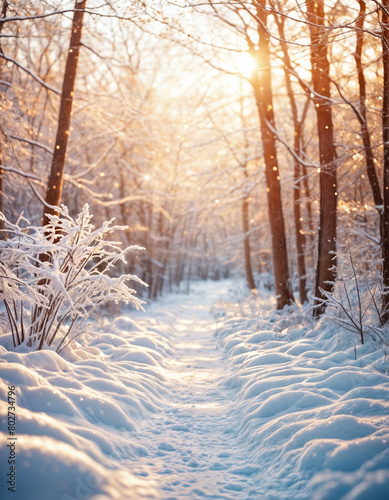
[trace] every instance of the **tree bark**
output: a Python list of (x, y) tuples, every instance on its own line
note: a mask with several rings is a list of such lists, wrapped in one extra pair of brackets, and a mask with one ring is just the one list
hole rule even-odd
[(297, 264), (299, 280), (299, 292), (301, 305), (308, 301), (306, 283), (306, 275), (305, 252), (306, 240), (302, 225), (301, 209), (300, 204), (301, 182), (300, 164), (296, 161), (294, 163), (294, 182), (293, 197), (294, 217), (296, 237)]
[(253, 87), (259, 115), (260, 125), (264, 154), (269, 219), (272, 241), (272, 249), (274, 280), (277, 303), (277, 308), (281, 309), (285, 306), (291, 304), (294, 300), (290, 283), (285, 228), (282, 208), (281, 189), (276, 147), (276, 138), (273, 132), (275, 125), (271, 79), (271, 73), (269, 43), (269, 36), (267, 30), (267, 21), (266, 0), (258, 0), (256, 11), (258, 19), (258, 56), (260, 71), (256, 72), (251, 81)]
[[(70, 42), (63, 81), (57, 131), (55, 145), (46, 195), (46, 200), (47, 204), (53, 207), (60, 205), (62, 194), (65, 164), (68, 140), (70, 133), (70, 129), (73, 101), (81, 38), (83, 23), (84, 11), (86, 4), (86, 0), (75, 0)], [(49, 221), (47, 214), (53, 215), (59, 213), (53, 208), (45, 208), (43, 216), (43, 225), (46, 225)]]
[[(301, 194), (301, 168), (300, 163), (294, 156), (293, 198), (294, 218), (297, 258), (297, 266), (299, 282), (299, 292), (301, 305), (308, 301), (306, 285), (306, 274), (305, 251), (306, 241), (302, 223), (300, 200)], [(308, 102), (306, 105), (302, 114), (301, 120), (299, 121), (297, 105), (290, 76), (289, 68), (292, 67), (289, 55), (287, 43), (282, 40), (285, 40), (284, 25), (284, 18), (276, 16), (275, 19), (278, 29), (281, 41), (281, 48), (283, 52), (284, 67), (283, 67), (287, 92), (291, 106), (294, 131), (294, 148), (297, 158), (301, 157), (302, 130), (303, 124), (307, 110)]]
[(309, 23), (311, 42), (311, 55), (312, 77), (314, 95), (313, 100), (316, 109), (319, 144), (320, 168), (320, 217), (318, 241), (318, 250), (315, 287), (315, 305), (313, 313), (316, 318), (325, 312), (325, 292), (332, 291), (336, 275), (336, 256), (337, 202), (337, 178), (335, 160), (334, 132), (332, 119), (330, 85), (330, 69), (327, 54), (327, 33), (324, 24), (325, 17), (323, 0), (306, 0), (307, 15)]
[(382, 15), (381, 27), (382, 31), (382, 53), (384, 81), (383, 96), (382, 121), (382, 129), (384, 149), (383, 154), (383, 224), (382, 247), (383, 271), (383, 288), (382, 313), (381, 319), (383, 323), (389, 322), (389, 18), (388, 14), (389, 10), (389, 0), (383, 0), (381, 9)]
[[(4, 184), (4, 170), (1, 168), (3, 164), (3, 142), (1, 139), (0, 144), (0, 212), (5, 214), (5, 206), (4, 199), (5, 201)], [(0, 220), (0, 240), (6, 239), (5, 225), (3, 220)], [(5, 18), (7, 13), (8, 3), (6, 0), (2, 0), (2, 8), (1, 17)], [(0, 64), (0, 77), (2, 76), (2, 72), (3, 60)], [(0, 40), (0, 52), (4, 54), (1, 42), (1, 37)], [(0, 35), (4, 24), (0, 22)], [(3, 139), (5, 135), (2, 133)]]
[[(1, 168), (3, 164), (2, 157), (2, 145), (0, 145), (0, 212), (4, 214), (5, 210), (4, 201), (4, 170)], [(5, 240), (6, 238), (5, 226), (4, 222), (1, 218), (0, 221), (0, 240)]]
[(365, 2), (362, 0), (357, 0), (360, 6), (360, 10), (356, 22), (356, 47), (354, 55), (358, 75), (359, 93), (359, 119), (361, 127), (361, 131), (364, 147), (365, 160), (366, 164), (366, 169), (373, 197), (379, 216), (381, 241), (383, 236), (383, 213), (382, 206), (383, 202), (380, 189), (378, 178), (375, 167), (373, 151), (371, 146), (370, 135), (367, 123), (366, 96), (366, 85), (362, 61), (362, 53), (364, 37), (363, 33), (366, 10)]
[(251, 252), (249, 234), (249, 204), (247, 196), (242, 197), (242, 216), (243, 236), (244, 250), (245, 268), (245, 272), (248, 286), (250, 290), (255, 290), (256, 286), (254, 281), (251, 262)]
[(306, 201), (305, 205), (306, 207), (309, 231), (309, 238), (312, 243), (313, 241), (313, 233), (314, 229), (313, 220), (313, 215), (311, 197), (311, 190), (309, 184), (308, 174), (306, 165), (302, 164), (302, 171), (304, 190)]

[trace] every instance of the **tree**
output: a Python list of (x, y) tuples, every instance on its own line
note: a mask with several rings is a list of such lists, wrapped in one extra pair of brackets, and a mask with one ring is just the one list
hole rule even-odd
[[(0, 129), (0, 133), (2, 137), (0, 140), (0, 212), (4, 214), (4, 170), (2, 169), (3, 161), (3, 148), (2, 141), (4, 138), (4, 132)], [(2, 218), (0, 221), (0, 239), (5, 239), (6, 235), (5, 230), (4, 232), (5, 226), (4, 221)], [(7, 0), (2, 0), (2, 6), (1, 17), (5, 19), (8, 6)], [(2, 77), (2, 73), (1, 69), (3, 65), (3, 61), (0, 64), (0, 78)], [(1, 43), (1, 38), (0, 40), (0, 53), (4, 54)], [(0, 24), (0, 36), (3, 26), (3, 24)]]
[[(271, 82), (271, 69), (269, 43), (269, 33), (267, 27), (268, 13), (266, 9), (266, 0), (259, 0), (255, 1), (258, 35), (258, 50), (256, 54), (258, 60), (260, 71), (254, 73), (252, 82), (259, 115), (264, 157), (267, 187), (268, 209), (271, 234), (275, 289), (277, 301), (277, 308), (280, 309), (294, 301), (290, 284), (284, 220), (282, 206), (281, 190), (279, 168), (277, 157), (276, 138), (274, 133), (275, 125), (275, 119), (273, 105), (273, 98)], [(246, 38), (251, 51), (255, 50), (252, 39)]]
[(381, 240), (383, 236), (383, 213), (382, 206), (383, 202), (380, 189), (378, 178), (375, 167), (375, 160), (372, 148), (369, 130), (367, 120), (366, 97), (366, 83), (362, 61), (362, 54), (364, 39), (364, 24), (366, 13), (366, 5), (364, 0), (358, 0), (360, 8), (356, 22), (356, 44), (354, 56), (358, 75), (359, 95), (359, 109), (354, 108), (357, 117), (361, 127), (361, 132), (364, 148), (366, 168), (371, 189), (375, 205), (379, 215), (380, 223), (380, 228)]
[(331, 291), (336, 277), (336, 240), (337, 218), (337, 192), (336, 155), (334, 143), (334, 129), (332, 120), (330, 82), (330, 67), (327, 55), (328, 41), (328, 31), (325, 24), (324, 2), (320, 0), (306, 0), (307, 18), (309, 25), (311, 44), (311, 61), (313, 90), (314, 94), (313, 99), (316, 109), (319, 144), (320, 170), (320, 207), (317, 262), (315, 282), (315, 301), (314, 316), (318, 317), (325, 312), (325, 294)]
[[(249, 197), (245, 192), (242, 198), (242, 226), (243, 232), (244, 254), (245, 270), (246, 278), (248, 286), (252, 291), (256, 289), (256, 287), (253, 275), (251, 259), (251, 249), (249, 231), (250, 227), (249, 222)], [(247, 182), (249, 176), (247, 169), (247, 164), (242, 164), (242, 168), (243, 174)]]
[(66, 63), (62, 87), (60, 106), (58, 121), (58, 125), (50, 173), (47, 188), (45, 200), (48, 206), (44, 206), (43, 225), (46, 225), (49, 221), (47, 214), (57, 214), (55, 207), (60, 205), (63, 187), (64, 173), (68, 141), (70, 133), (70, 127), (77, 70), (83, 23), (84, 12), (86, 5), (86, 0), (75, 0), (74, 9), (69, 48)]
[[(271, 235), (273, 268), (275, 291), (278, 310), (294, 301), (290, 280), (286, 237), (282, 203), (280, 176), (277, 154), (275, 127), (275, 117), (273, 104), (272, 79), (269, 42), (270, 38), (267, 22), (269, 13), (266, 0), (255, 0), (248, 2), (241, 0), (236, 2), (228, 1), (219, 5), (209, 0), (208, 3), (217, 19), (232, 29), (247, 45), (250, 53), (257, 62), (257, 67), (249, 80), (252, 86), (259, 118), (265, 168), (266, 186), (270, 231)], [(227, 9), (224, 13), (223, 9)], [(234, 17), (233, 21), (231, 13)]]
[(307, 100), (299, 119), (298, 108), (294, 91), (292, 86), (291, 75), (291, 61), (285, 36), (284, 25), (285, 19), (280, 8), (279, 2), (277, 2), (277, 6), (280, 11), (280, 15), (275, 14), (275, 19), (280, 37), (280, 43), (283, 54), (283, 66), (285, 78), (286, 88), (291, 108), (294, 132), (294, 141), (293, 148), (294, 152), (293, 161), (294, 172), (293, 177), (293, 207), (295, 231), (296, 237), (297, 265), (299, 281), (299, 292), (301, 305), (308, 301), (307, 292), (307, 285), (305, 255), (306, 238), (303, 229), (300, 201), (302, 189), (301, 188), (302, 181), (301, 180), (303, 171), (300, 159), (302, 157), (303, 131), (303, 125), (308, 108), (309, 101)]
[(381, 17), (382, 56), (384, 81), (383, 92), (382, 121), (382, 136), (384, 148), (383, 155), (383, 219), (382, 240), (383, 278), (382, 320), (385, 324), (389, 319), (389, 0), (383, 0), (381, 8)]

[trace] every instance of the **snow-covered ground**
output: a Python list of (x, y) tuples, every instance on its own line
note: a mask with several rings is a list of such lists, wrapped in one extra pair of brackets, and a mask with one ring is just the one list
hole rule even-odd
[[(314, 326), (298, 307), (278, 313), (267, 295), (240, 300), (239, 294), (230, 294), (237, 285), (231, 281), (198, 283), (190, 295), (170, 295), (138, 312), (96, 321), (94, 334), (81, 341), (79, 347), (60, 356), (52, 351), (28, 352), (11, 348), (9, 335), (0, 336), (1, 481), (0, 498), (23, 500), (122, 500), (142, 498), (180, 499), (245, 499), (380, 500), (389, 498), (389, 381), (385, 353), (369, 341), (363, 346), (333, 324), (322, 320)], [(13, 385), (16, 389), (15, 412), (17, 416), (15, 437), (9, 435), (8, 394), (12, 411)], [(15, 451), (16, 455), (16, 494), (9, 491), (7, 481)]]

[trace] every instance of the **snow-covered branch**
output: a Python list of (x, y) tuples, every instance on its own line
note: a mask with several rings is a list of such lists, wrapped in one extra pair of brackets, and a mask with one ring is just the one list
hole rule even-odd
[(31, 227), (25, 219), (13, 224), (0, 215), (9, 238), (0, 242), (0, 299), (4, 301), (14, 344), (14, 346), (23, 344), (32, 349), (53, 348), (60, 352), (79, 335), (88, 329), (88, 320), (95, 309), (108, 301), (131, 303), (138, 309), (142, 307), (142, 301), (135, 297), (135, 291), (126, 284), (129, 280), (148, 286), (136, 276), (125, 274), (115, 276), (115, 267), (118, 262), (126, 263), (126, 257), (131, 251), (143, 249), (137, 246), (131, 246), (124, 249), (120, 249), (120, 243), (106, 239), (112, 232), (125, 230), (126, 227), (112, 225), (112, 221), (103, 223), (102, 227), (97, 229), (92, 225), (88, 205), (85, 205), (82, 212), (75, 220), (71, 218), (66, 207), (56, 208), (61, 215), (49, 217), (49, 225), (42, 227)]

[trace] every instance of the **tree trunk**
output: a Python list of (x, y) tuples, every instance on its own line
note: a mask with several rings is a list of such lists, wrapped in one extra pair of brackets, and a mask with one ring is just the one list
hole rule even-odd
[[(287, 92), (291, 106), (294, 131), (294, 151), (297, 157), (293, 157), (294, 167), (293, 201), (297, 259), (297, 266), (299, 282), (299, 292), (301, 305), (308, 301), (306, 286), (306, 277), (305, 248), (306, 242), (302, 222), (300, 201), (301, 193), (301, 173), (300, 162), (296, 159), (301, 157), (302, 129), (306, 114), (309, 100), (304, 108), (301, 119), (299, 122), (297, 105), (290, 76), (289, 68), (292, 67), (289, 55), (287, 43), (281, 41), (281, 47), (283, 52), (284, 68), (283, 66)], [(285, 40), (284, 25), (284, 17), (276, 15), (275, 19), (281, 40)]]
[(313, 222), (313, 215), (311, 197), (311, 190), (309, 184), (308, 174), (306, 165), (302, 165), (302, 171), (304, 190), (306, 201), (305, 205), (307, 213), (307, 219), (309, 229), (310, 241), (313, 242), (313, 233), (314, 229)]
[[(3, 164), (3, 142), (1, 139), (0, 146), (0, 212), (5, 215), (5, 206), (4, 201), (5, 197), (4, 188), (4, 170), (1, 168)], [(5, 225), (3, 220), (0, 220), (0, 240), (6, 239)], [(6, 0), (2, 0), (2, 8), (1, 17), (5, 18), (7, 13), (8, 3)], [(0, 23), (0, 35), (4, 24), (5, 23)], [(1, 37), (0, 39), (0, 52), (3, 53), (1, 41)], [(0, 64), (0, 70), (2, 70), (3, 60)], [(2, 77), (2, 71), (0, 71), (0, 77)], [(2, 132), (2, 139), (4, 138), (4, 134)]]
[[(126, 192), (125, 188), (126, 184), (126, 178), (123, 165), (120, 162), (117, 166), (119, 171), (119, 175), (120, 181), (119, 188), (120, 198), (123, 199), (126, 197)], [(129, 220), (130, 208), (129, 203), (120, 203), (120, 212), (123, 225), (129, 226), (128, 221)], [(131, 245), (131, 230), (128, 226), (125, 231), (126, 239), (126, 244), (127, 246)], [(131, 273), (133, 271), (127, 271)]]
[(244, 249), (245, 269), (246, 277), (248, 286), (250, 290), (255, 290), (256, 286), (254, 281), (251, 262), (251, 253), (249, 235), (249, 203), (246, 195), (242, 200), (242, 217), (243, 235)]
[(154, 220), (153, 205), (151, 202), (150, 205), (146, 208), (145, 212), (146, 216), (146, 222), (145, 226), (148, 228), (146, 234), (145, 242), (145, 246), (147, 253), (147, 260), (146, 264), (147, 274), (148, 278), (144, 281), (149, 285), (148, 290), (148, 294), (149, 298), (153, 298), (154, 285), (155, 277), (154, 270), (154, 266), (153, 262), (155, 253), (154, 242), (154, 234), (153, 236), (154, 228)]
[(307, 0), (306, 4), (311, 40), (311, 58), (313, 89), (315, 94), (313, 100), (316, 108), (319, 145), (320, 167), (320, 217), (318, 241), (318, 249), (315, 288), (315, 301), (314, 316), (317, 317), (323, 314), (325, 310), (325, 295), (321, 291), (328, 292), (332, 291), (336, 275), (336, 228), (337, 206), (337, 180), (335, 160), (334, 132), (333, 128), (330, 97), (330, 69), (327, 54), (327, 32), (324, 26), (324, 5), (323, 0)]
[[(0, 145), (0, 212), (4, 214), (5, 210), (4, 201), (4, 170), (1, 168), (3, 163), (2, 160), (2, 145)], [(5, 240), (6, 238), (5, 226), (4, 222), (1, 218), (0, 221), (0, 240)]]
[(308, 301), (306, 285), (306, 276), (305, 253), (305, 244), (306, 242), (301, 220), (300, 193), (301, 193), (300, 166), (296, 160), (294, 163), (294, 184), (293, 195), (294, 217), (296, 237), (297, 264), (299, 280), (299, 292), (301, 305)]
[(382, 57), (383, 63), (384, 82), (383, 97), (382, 122), (384, 151), (383, 154), (383, 224), (382, 247), (383, 271), (383, 288), (382, 313), (382, 323), (389, 321), (389, 17), (387, 12), (389, 11), (389, 0), (383, 0), (382, 16), (381, 26), (382, 32), (382, 47), (383, 53)]
[[(84, 11), (86, 4), (86, 0), (75, 0), (72, 27), (70, 42), (63, 81), (56, 139), (52, 162), (50, 175), (47, 188), (46, 197), (47, 204), (53, 207), (60, 205), (63, 187), (64, 171), (68, 140), (70, 133), (70, 127), (76, 76), (79, 56), (80, 45), (83, 23)], [(44, 207), (43, 225), (46, 225), (49, 221), (47, 214), (53, 215), (57, 213), (56, 209)]]
[(359, 93), (359, 119), (361, 126), (361, 131), (363, 142), (367, 173), (374, 201), (379, 215), (381, 241), (383, 236), (383, 213), (382, 206), (383, 202), (380, 189), (378, 178), (375, 167), (373, 151), (371, 146), (370, 135), (367, 124), (366, 97), (366, 85), (362, 62), (362, 54), (364, 33), (363, 32), (366, 9), (364, 0), (359, 0), (360, 9), (358, 17), (356, 21), (356, 47), (354, 55), (358, 75)]
[(258, 0), (257, 4), (258, 30), (259, 39), (258, 46), (258, 51), (260, 71), (256, 72), (251, 82), (253, 86), (257, 106), (259, 114), (261, 132), (264, 154), (265, 170), (267, 186), (268, 209), (272, 243), (272, 251), (275, 288), (278, 309), (282, 309), (283, 307), (292, 303), (294, 299), (290, 284), (285, 228), (282, 208), (280, 180), (276, 147), (276, 138), (272, 130), (275, 126), (271, 81), (271, 72), (269, 48), (269, 36), (267, 30), (267, 21), (266, 0)]

